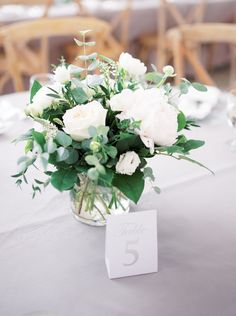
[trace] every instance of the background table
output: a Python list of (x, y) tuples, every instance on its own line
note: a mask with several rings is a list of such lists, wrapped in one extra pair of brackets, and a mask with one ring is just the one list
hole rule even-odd
[[(236, 240), (236, 205), (235, 201), (236, 175), (236, 154), (229, 151), (227, 142), (233, 135), (233, 131), (228, 127), (224, 110), (218, 108), (209, 119), (204, 121), (201, 129), (195, 129), (191, 136), (206, 140), (206, 146), (196, 152), (193, 156), (215, 171), (216, 175), (212, 176), (205, 170), (185, 162), (178, 162), (165, 157), (154, 159), (150, 163), (155, 169), (158, 183), (163, 190), (162, 195), (156, 195), (147, 188), (141, 202), (132, 209), (141, 210), (153, 208), (158, 209), (159, 263), (159, 273), (114, 280), (108, 279), (104, 261), (104, 245), (105, 229), (90, 227), (75, 221), (69, 212), (69, 199), (66, 193), (61, 195), (51, 188), (32, 202), (30, 195), (30, 188), (26, 186), (22, 192), (14, 186), (14, 180), (9, 176), (15, 172), (16, 160), (22, 150), (22, 145), (16, 146), (10, 143), (11, 139), (30, 127), (31, 123), (28, 119), (16, 124), (8, 134), (0, 136), (0, 164), (1, 168), (0, 197), (0, 315), (9, 316), (20, 316), (37, 311), (48, 311), (57, 316), (72, 316), (85, 315), (140, 316), (146, 314), (153, 316), (174, 316), (178, 315), (189, 316), (235, 316), (236, 306), (236, 254), (235, 250)], [(8, 95), (5, 99), (17, 106), (23, 107), (27, 99), (27, 93)]]

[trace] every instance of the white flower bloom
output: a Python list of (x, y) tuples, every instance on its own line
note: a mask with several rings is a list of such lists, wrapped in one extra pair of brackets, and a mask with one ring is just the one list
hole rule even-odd
[(40, 116), (46, 108), (50, 107), (56, 99), (51, 96), (48, 96), (48, 94), (53, 94), (52, 90), (48, 89), (51, 88), (61, 94), (62, 87), (61, 84), (57, 83), (55, 83), (55, 84), (47, 86), (44, 86), (40, 89), (38, 91), (34, 96), (32, 100), (32, 103), (28, 105), (26, 109), (26, 113), (30, 114), (37, 117), (38, 116)]
[(116, 172), (122, 174), (131, 175), (134, 173), (141, 162), (139, 156), (133, 151), (129, 151), (119, 157), (119, 160), (116, 166)]
[(105, 126), (105, 123), (107, 111), (100, 103), (96, 101), (92, 101), (92, 102), (74, 107), (74, 108), (67, 110), (63, 117), (63, 121), (65, 126), (65, 132), (71, 136), (74, 140), (81, 141), (90, 138), (89, 131), (88, 133), (88, 128), (91, 126), (97, 127), (101, 126)]
[(147, 70), (147, 67), (138, 59), (133, 57), (128, 53), (121, 53), (120, 57), (119, 58), (119, 62), (120, 66), (126, 70), (130, 75), (136, 76), (140, 76), (145, 74)]
[[(177, 131), (178, 127), (177, 118), (178, 112), (173, 106), (168, 103), (168, 98), (164, 94), (162, 90), (156, 88), (146, 89), (148, 90), (140, 89), (133, 92), (132, 91), (133, 95), (125, 99), (125, 105), (124, 109), (122, 113), (118, 115), (118, 118), (122, 120), (125, 119), (133, 119), (137, 121), (141, 121), (140, 129), (136, 131), (140, 136), (144, 144), (153, 152), (154, 148), (154, 143), (158, 145), (165, 146), (169, 146), (175, 143), (176, 139), (178, 135)], [(122, 99), (120, 95), (116, 95), (118, 100), (118, 96)]]
[(54, 79), (55, 81), (60, 83), (63, 84), (67, 83), (71, 78), (70, 73), (70, 69), (65, 66), (66, 65), (60, 65), (62, 66), (58, 66), (54, 72)]
[[(175, 143), (178, 135), (177, 131), (178, 127), (177, 117), (178, 113), (176, 109), (172, 106), (167, 103), (165, 104), (161, 104), (150, 112), (145, 119), (143, 119), (141, 124), (139, 134), (142, 136), (149, 138), (153, 140), (155, 144), (163, 146), (170, 146)], [(149, 147), (152, 152), (152, 145), (151, 142)]]
[(121, 93), (114, 95), (110, 100), (110, 106), (113, 111), (128, 111), (130, 108), (131, 103), (132, 105), (133, 96), (134, 98), (134, 93), (132, 90), (128, 89), (124, 89)]

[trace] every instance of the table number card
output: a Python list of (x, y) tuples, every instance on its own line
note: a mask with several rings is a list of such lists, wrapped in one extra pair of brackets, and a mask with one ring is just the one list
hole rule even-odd
[(108, 272), (108, 275), (110, 279), (128, 276), (150, 273), (158, 271), (157, 231), (157, 212), (153, 210), (109, 216), (107, 220), (106, 233), (106, 245), (105, 260)]

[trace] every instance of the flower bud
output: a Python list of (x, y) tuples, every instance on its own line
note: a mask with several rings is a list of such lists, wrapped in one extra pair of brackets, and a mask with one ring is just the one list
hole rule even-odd
[(174, 73), (174, 68), (170, 65), (166, 65), (168, 66), (164, 66), (162, 70), (163, 70), (163, 73), (167, 76), (172, 76)]
[(90, 144), (90, 149), (94, 152), (98, 152), (100, 148), (100, 143), (96, 141), (92, 141)]

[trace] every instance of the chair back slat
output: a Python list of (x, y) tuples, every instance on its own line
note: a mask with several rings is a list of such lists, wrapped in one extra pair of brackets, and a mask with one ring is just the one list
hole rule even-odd
[[(44, 18), (32, 21), (21, 22), (6, 26), (1, 29), (1, 33), (3, 37), (3, 43), (7, 58), (9, 71), (13, 80), (16, 92), (23, 90), (23, 74), (29, 75), (38, 72), (47, 72), (48, 60), (49, 53), (48, 50), (48, 40), (50, 37), (71, 36), (72, 42), (74, 37), (78, 37), (80, 31), (88, 29), (93, 30), (90, 36), (97, 41), (99, 47), (102, 47), (102, 52), (104, 53), (107, 43), (110, 39), (110, 25), (106, 22), (95, 18), (87, 17), (76, 17), (72, 18), (60, 18), (54, 19)], [(29, 45), (32, 40), (40, 40), (40, 48), (37, 50)]]

